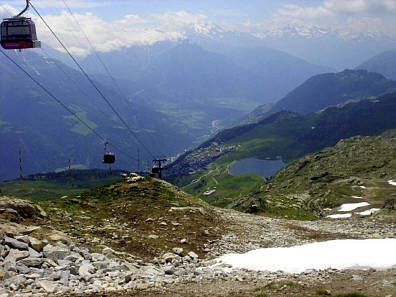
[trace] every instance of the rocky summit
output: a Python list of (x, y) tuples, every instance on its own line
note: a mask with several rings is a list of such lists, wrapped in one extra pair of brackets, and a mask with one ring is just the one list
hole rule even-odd
[(214, 208), (163, 181), (131, 174), (123, 174), (123, 181), (91, 190), (75, 197), (65, 197), (51, 201), (32, 202), (15, 198), (1, 197), (0, 226), (0, 297), (23, 296), (83, 296), (88, 297), (109, 296), (242, 296), (256, 296), (260, 294), (272, 294), (269, 296), (296, 296), (292, 294), (314, 294), (320, 289), (331, 295), (340, 292), (350, 292), (359, 285), (366, 294), (381, 292), (380, 296), (393, 296), (394, 288), (392, 283), (396, 274), (394, 269), (379, 271), (373, 269), (364, 271), (328, 269), (307, 271), (299, 274), (290, 274), (282, 272), (255, 272), (242, 269), (235, 269), (218, 261), (219, 256), (229, 253), (240, 253), (260, 248), (273, 247), (287, 247), (306, 243), (344, 238), (396, 238), (396, 224), (392, 210), (365, 217), (353, 217), (341, 220), (325, 219), (313, 221), (299, 221), (248, 214), (232, 210)]

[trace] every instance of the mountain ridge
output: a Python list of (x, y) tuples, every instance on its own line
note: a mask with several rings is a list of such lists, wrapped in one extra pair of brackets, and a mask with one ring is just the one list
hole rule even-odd
[(363, 69), (374, 72), (380, 73), (390, 79), (396, 80), (396, 50), (392, 50), (383, 52), (371, 58), (360, 65), (355, 68), (357, 69)]
[[(285, 111), (279, 112), (264, 119), (257, 123), (240, 126), (224, 130), (204, 143), (196, 149), (183, 155), (169, 167), (168, 175), (171, 180), (173, 175), (190, 175), (194, 180), (194, 174), (206, 169), (212, 164), (229, 164), (234, 161), (246, 158), (275, 159), (279, 156), (288, 161), (333, 145), (341, 139), (351, 137), (355, 135), (375, 135), (389, 129), (394, 129), (396, 125), (396, 91), (370, 100), (364, 100), (356, 102), (351, 102), (339, 107), (329, 107), (318, 113), (312, 113), (304, 116), (294, 112)], [(200, 160), (192, 163), (193, 159)], [(186, 184), (181, 180), (181, 185)]]
[(381, 74), (364, 70), (345, 70), (338, 73), (330, 73), (315, 75), (307, 80), (269, 108), (263, 106), (259, 106), (242, 121), (245, 121), (250, 118), (250, 121), (257, 121), (277, 112), (284, 110), (307, 114), (311, 112), (316, 112), (329, 106), (335, 106), (351, 100), (359, 100), (375, 96), (379, 96), (392, 90), (396, 90), (396, 82), (392, 80), (387, 79)]

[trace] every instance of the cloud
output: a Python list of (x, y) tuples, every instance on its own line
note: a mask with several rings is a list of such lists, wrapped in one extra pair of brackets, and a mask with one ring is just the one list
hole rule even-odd
[[(138, 45), (146, 45), (167, 40), (178, 40), (187, 38), (190, 33), (208, 34), (215, 31), (220, 32), (229, 31), (249, 33), (257, 37), (264, 38), (271, 36), (282, 37), (289, 34), (310, 38), (319, 37), (328, 34), (335, 34), (342, 38), (357, 38), (363, 34), (371, 37), (382, 36), (396, 39), (396, 32), (392, 29), (396, 27), (396, 21), (393, 16), (396, 11), (396, 0), (322, 0), (305, 2), (317, 4), (309, 5), (285, 4), (272, 15), (259, 22), (235, 22), (234, 18), (226, 24), (222, 18), (222, 28), (218, 27), (208, 16), (202, 13), (190, 13), (184, 10), (150, 15), (144, 18), (135, 14), (128, 14), (117, 20), (107, 20), (90, 13), (82, 13), (71, 15), (64, 11), (54, 15), (44, 15), (45, 19), (75, 55), (84, 56), (91, 52), (90, 45), (86, 40), (81, 28), (89, 38), (96, 51), (107, 52)], [(28, 15), (35, 19), (40, 40), (61, 51), (57, 42), (39, 19), (31, 11)], [(100, 5), (109, 5), (110, 1), (76, 0), (66, 0), (69, 6), (73, 8), (80, 7), (92, 7)], [(0, 4), (0, 17), (13, 16), (17, 11), (11, 4)], [(39, 0), (36, 5), (45, 7), (58, 5), (63, 7), (63, 0)], [(24, 2), (19, 0), (9, 1), (20, 5)], [(118, 0), (111, 3), (122, 3)], [(231, 13), (234, 11), (226, 11), (223, 13)]]
[(283, 5), (279, 10), (275, 12), (271, 19), (255, 24), (249, 23), (244, 25), (245, 30), (250, 30), (256, 37), (265, 38), (269, 36), (283, 36), (290, 33), (311, 38), (321, 36), (328, 34), (334, 34), (342, 38), (352, 39), (362, 37), (360, 36), (396, 38), (396, 32), (390, 28), (396, 28), (396, 20), (394, 17), (396, 10), (396, 0), (326, 0), (318, 2), (316, 5), (307, 6), (292, 4)]
[(152, 17), (154, 17), (158, 29), (165, 32), (178, 32), (184, 36), (187, 36), (190, 32), (194, 32), (202, 34), (207, 34), (217, 27), (210, 21), (206, 15), (202, 14), (192, 14), (185, 11), (177, 11), (175, 12), (166, 13), (162, 14), (153, 14)]
[(0, 18), (2, 19), (11, 17), (17, 14), (19, 12), (16, 9), (11, 6), (7, 4), (0, 4)]
[(341, 0), (326, 0), (323, 5), (323, 7), (331, 11), (341, 13), (347, 13), (356, 14), (365, 13), (372, 14), (391, 13), (396, 12), (396, 0), (347, 0), (349, 1)]
[(321, 6), (315, 7), (304, 7), (292, 4), (288, 4), (286, 5), (285, 5), (280, 9), (278, 11), (275, 15), (275, 17), (283, 17), (296, 18), (317, 19), (325, 17), (333, 17), (335, 13), (325, 7)]
[(314, 6), (303, 6), (292, 4), (286, 4), (278, 11), (276, 15), (280, 15), (292, 17), (296, 17), (308, 19), (317, 19), (341, 16), (342, 14), (371, 16), (376, 15), (391, 14), (396, 12), (396, 0), (328, 0), (324, 0), (321, 4)]
[[(155, 26), (151, 21), (144, 19), (137, 15), (126, 15), (121, 19), (114, 21), (106, 21), (90, 13), (71, 15), (64, 11), (57, 15), (48, 15), (44, 17), (49, 24), (69, 48), (72, 53), (79, 56), (86, 56), (91, 50), (90, 45), (86, 39), (84, 33), (88, 36), (90, 42), (96, 51), (107, 52), (117, 50), (135, 45), (145, 45), (167, 40), (176, 40), (184, 37), (183, 33), (171, 30), (164, 31), (159, 29), (159, 25)], [(58, 50), (62, 50), (57, 42), (51, 35), (49, 31), (45, 28), (44, 24), (37, 20), (36, 26), (41, 40)]]

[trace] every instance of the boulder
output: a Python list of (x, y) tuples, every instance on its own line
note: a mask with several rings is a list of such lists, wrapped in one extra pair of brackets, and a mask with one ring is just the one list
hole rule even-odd
[(15, 237), (16, 240), (17, 238), (17, 240), (25, 243), (29, 245), (30, 243), (30, 241), (29, 236), (25, 235), (19, 235)]
[(189, 257), (194, 260), (198, 259), (199, 257), (195, 252), (191, 251), (188, 253), (188, 255)]
[(19, 262), (18, 262), (16, 266), (16, 268), (19, 274), (29, 274), (31, 271), (31, 269), (25, 265)]
[(24, 218), (29, 218), (46, 217), (47, 215), (40, 207), (28, 201), (19, 199), (12, 198), (4, 196), (0, 198), (0, 208), (7, 209), (11, 209), (17, 212), (20, 217)]
[(175, 254), (171, 253), (167, 253), (163, 255), (162, 258), (165, 263), (171, 262), (178, 257)]
[(4, 260), (4, 263), (9, 262), (15, 263), (16, 262), (25, 258), (28, 258), (30, 255), (28, 251), (22, 251), (14, 249), (11, 249), (7, 256)]
[(169, 212), (185, 212), (194, 213), (198, 212), (203, 215), (207, 214), (206, 213), (205, 210), (201, 207), (171, 207), (169, 210)]
[(170, 265), (168, 267), (167, 265), (164, 269), (164, 273), (167, 275), (171, 275), (175, 274), (176, 270), (174, 266)]
[(16, 248), (22, 250), (28, 250), (28, 246), (29, 247), (27, 243), (19, 241), (19, 240), (6, 236), (4, 239), (5, 244), (11, 247)]
[(31, 258), (42, 258), (42, 254), (38, 252), (34, 249), (29, 247), (28, 250)]
[(23, 259), (17, 262), (21, 264), (22, 264), (28, 267), (39, 267), (43, 264), (44, 260), (41, 258), (29, 258), (31, 257)]
[(172, 251), (173, 253), (181, 257), (183, 257), (183, 248), (173, 248)]
[(70, 253), (70, 251), (68, 248), (55, 246), (48, 244), (43, 248), (43, 252), (45, 257), (50, 259), (54, 261), (61, 260), (65, 259)]
[(48, 237), (49, 240), (55, 242), (59, 242), (63, 243), (67, 245), (71, 245), (72, 243), (71, 239), (64, 233), (59, 231), (53, 230), (49, 236)]
[(85, 277), (83, 276), (88, 276), (94, 273), (95, 273), (95, 268), (92, 264), (88, 263), (83, 263), (79, 268), (78, 272), (80, 276)]
[(57, 289), (57, 283), (52, 281), (44, 280), (39, 280), (37, 283), (40, 287), (44, 289), (45, 292), (50, 293), (55, 293)]
[(75, 262), (79, 260), (83, 260), (82, 256), (78, 253), (76, 252), (72, 252), (63, 260), (72, 261), (70, 262)]
[(29, 236), (29, 239), (31, 247), (37, 251), (42, 251), (42, 250), (45, 245), (46, 244), (42, 241), (33, 237)]
[(132, 177), (127, 180), (128, 183), (134, 183), (144, 180), (144, 177), (138, 176), (136, 177)]
[(396, 199), (387, 199), (384, 203), (383, 208), (391, 210), (395, 209)]
[(2, 220), (0, 220), (0, 238), (2, 238), (6, 235), (10, 237), (14, 237), (20, 235), (24, 235), (29, 234), (35, 231), (40, 229), (40, 227), (36, 226), (26, 226), (19, 224), (6, 221)]
[(8, 262), (5, 262), (4, 266), (4, 270), (5, 272), (9, 272), (10, 271), (15, 272), (17, 271), (15, 262), (10, 261), (6, 261)]
[(20, 289), (24, 287), (25, 287), (26, 279), (26, 278), (20, 275), (16, 275), (6, 280), (5, 285), (9, 287), (11, 290), (15, 291)]

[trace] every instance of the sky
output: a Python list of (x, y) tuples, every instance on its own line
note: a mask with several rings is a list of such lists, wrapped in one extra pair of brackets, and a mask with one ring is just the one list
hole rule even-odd
[[(81, 27), (89, 37), (96, 50), (106, 52), (138, 44), (149, 44), (165, 40), (177, 40), (186, 38), (188, 30), (205, 33), (215, 29), (230, 32), (243, 32), (262, 39), (276, 36), (281, 38), (292, 32), (303, 38), (315, 38), (331, 33), (342, 39), (357, 39), (363, 35), (375, 38), (385, 38), (396, 41), (396, 0), (230, 0), (114, 0), (110, 1), (78, 0), (31, 0), (33, 4), (62, 38), (76, 55), (85, 56), (91, 51), (83, 44)], [(24, 4), (23, 0), (0, 1), (0, 17), (8, 17), (20, 10)], [(40, 38), (57, 49), (56, 43), (31, 9), (29, 15), (36, 21)], [(72, 9), (73, 17), (69, 14), (65, 2)]]

